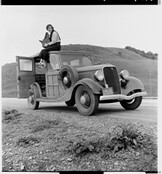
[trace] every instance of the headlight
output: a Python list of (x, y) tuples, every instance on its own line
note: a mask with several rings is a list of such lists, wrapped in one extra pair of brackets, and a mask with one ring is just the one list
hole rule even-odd
[(101, 70), (97, 70), (94, 75), (97, 80), (102, 81), (104, 78), (103, 71)]
[(120, 72), (120, 76), (123, 80), (124, 79), (128, 80), (129, 76), (129, 72), (127, 70), (123, 70)]

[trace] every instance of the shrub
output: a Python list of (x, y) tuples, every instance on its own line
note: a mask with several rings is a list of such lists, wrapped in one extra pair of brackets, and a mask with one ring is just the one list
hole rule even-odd
[(89, 139), (82, 138), (78, 140), (70, 141), (67, 147), (67, 151), (77, 156), (82, 156), (86, 155), (90, 153), (102, 153), (108, 154), (112, 153), (112, 154), (116, 153), (121, 150), (133, 151), (134, 150), (140, 150), (144, 151), (144, 153), (150, 152), (151, 153), (155, 155), (156, 153), (156, 146), (153, 141), (153, 139), (150, 135), (144, 134), (138, 129), (137, 129), (135, 125), (131, 124), (122, 124), (117, 126), (116, 126), (111, 133), (109, 133), (102, 137), (98, 137), (88, 138)]
[(40, 143), (40, 139), (35, 137), (30, 136), (28, 137), (19, 138), (17, 142), (17, 145), (25, 148), (32, 145)]
[(17, 121), (18, 117), (19, 119), (21, 114), (22, 116), (22, 113), (19, 113), (17, 110), (13, 109), (11, 110), (7, 110), (3, 111), (2, 115), (3, 119), (2, 117), (2, 122), (8, 123), (12, 121), (15, 121), (13, 122)]
[(146, 53), (144, 51), (137, 49), (134, 48), (129, 46), (126, 46), (125, 49), (127, 49), (136, 53), (144, 57), (148, 58), (153, 59), (153, 60), (158, 58), (158, 54), (156, 52), (155, 54), (150, 51)]

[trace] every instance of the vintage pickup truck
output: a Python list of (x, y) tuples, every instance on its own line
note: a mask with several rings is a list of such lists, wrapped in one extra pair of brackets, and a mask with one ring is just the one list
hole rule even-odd
[(28, 57), (23, 57), (17, 56), (17, 74), (18, 98), (27, 98), (29, 107), (32, 109), (38, 109), (40, 102), (65, 102), (68, 107), (76, 106), (80, 114), (89, 116), (94, 114), (97, 110), (100, 103), (105, 103), (120, 102), (123, 108), (127, 110), (134, 110), (139, 107), (142, 101), (143, 96), (148, 95), (145, 91), (142, 82), (138, 78), (130, 76), (128, 70), (123, 70), (118, 73), (117, 68), (113, 65), (108, 63), (106, 64), (99, 64), (95, 65), (93, 62), (93, 57), (90, 53), (86, 52), (75, 51), (71, 52), (67, 51), (53, 51), (49, 53), (49, 61), (46, 67), (41, 69), (41, 73), (39, 72), (40, 70), (37, 65), (39, 61), (38, 56)]

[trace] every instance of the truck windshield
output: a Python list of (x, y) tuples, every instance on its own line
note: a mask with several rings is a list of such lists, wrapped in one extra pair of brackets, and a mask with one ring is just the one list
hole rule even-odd
[(92, 58), (90, 53), (78, 52), (61, 52), (57, 53), (55, 52), (51, 52), (50, 55), (50, 63), (53, 69), (58, 69), (62, 67), (62, 65), (69, 65), (78, 67), (79, 66), (89, 66), (93, 64), (92, 62)]
[(83, 56), (81, 57), (76, 57), (78, 56), (74, 57), (76, 56), (72, 57), (74, 56), (69, 57), (71, 56), (65, 57), (63, 55), (62, 59), (63, 65), (67, 65), (78, 66), (87, 66), (92, 65), (92, 61), (90, 57)]

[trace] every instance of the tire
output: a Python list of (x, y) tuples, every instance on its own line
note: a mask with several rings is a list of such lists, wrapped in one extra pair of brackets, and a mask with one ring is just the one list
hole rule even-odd
[[(126, 100), (120, 101), (121, 106), (125, 109), (128, 110), (133, 110), (137, 109), (140, 105), (142, 101), (142, 96), (138, 96), (140, 97), (135, 97), (134, 99), (130, 100)], [(128, 94), (129, 95), (130, 95), (136, 92), (133, 91)]]
[(75, 100), (74, 99), (72, 100), (73, 99), (70, 100), (65, 102), (68, 107), (71, 107), (75, 105)]
[(69, 65), (65, 65), (61, 68), (60, 73), (60, 77), (62, 84), (63, 85), (65, 89), (69, 89), (70, 88), (77, 82), (79, 78), (78, 73), (74, 67)]
[(28, 96), (28, 105), (30, 109), (34, 110), (38, 109), (39, 105), (39, 101), (35, 101), (37, 100), (35, 99), (39, 97), (39, 92), (37, 87), (35, 86), (31, 89), (29, 89)]
[(80, 85), (77, 89), (75, 95), (75, 100), (77, 108), (80, 113), (81, 114), (87, 116), (91, 116), (89, 115), (95, 114), (96, 110), (97, 112), (99, 101), (99, 96), (93, 93), (91, 89), (87, 86), (83, 85)]

